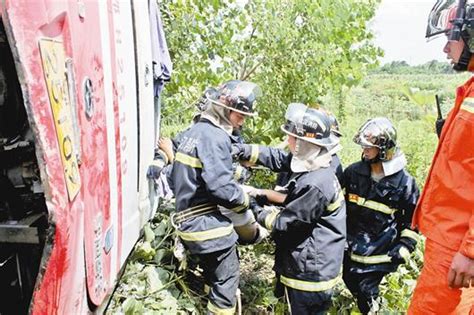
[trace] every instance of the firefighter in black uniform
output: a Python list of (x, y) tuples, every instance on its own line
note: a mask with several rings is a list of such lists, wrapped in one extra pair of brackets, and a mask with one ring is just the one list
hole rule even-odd
[(414, 179), (405, 169), (406, 161), (404, 155), (397, 146), (396, 131), (391, 122), (385, 117), (369, 119), (359, 130), (354, 138), (354, 142), (363, 148), (362, 160), (351, 165), (344, 171), (344, 179), (347, 207), (348, 247), (344, 260), (343, 279), (350, 291), (357, 300), (358, 307), (362, 313), (366, 314), (370, 311), (377, 311), (378, 307), (377, 299), (379, 292), (378, 286), (385, 275), (396, 270), (399, 264), (406, 262), (418, 242), (418, 234), (410, 228), (413, 212), (419, 195), (419, 191)]
[(172, 222), (178, 229), (177, 233), (191, 254), (198, 256), (206, 281), (210, 288), (208, 307), (208, 312), (216, 314), (234, 314), (236, 302), (236, 293), (239, 282), (239, 264), (236, 248), (237, 235), (229, 218), (221, 214), (218, 210), (219, 205), (239, 213), (248, 209), (249, 197), (235, 181), (233, 177), (231, 149), (231, 135), (233, 130), (242, 126), (246, 116), (252, 116), (255, 98), (261, 93), (258, 86), (250, 82), (234, 80), (222, 85), (210, 100), (212, 104), (202, 113), (199, 121), (181, 135), (170, 177), (170, 184), (176, 196), (176, 213), (172, 215)]
[[(339, 129), (339, 125), (336, 118), (334, 114), (321, 108), (319, 110), (327, 115), (331, 128), (331, 135), (334, 145), (333, 145), (327, 149), (332, 153), (332, 159), (330, 167), (332, 168), (336, 175), (342, 187), (343, 173), (343, 168), (339, 157), (337, 153), (342, 149), (339, 139), (342, 135)], [(275, 190), (282, 193), (285, 193), (286, 189), (285, 187), (288, 183), (291, 176), (291, 172), (282, 172), (278, 174), (276, 182)]]
[(273, 208), (252, 207), (258, 222), (271, 231), (271, 235), (276, 244), (275, 261), (274, 267), (277, 277), (277, 295), (283, 289), (293, 314), (318, 314), (326, 312), (330, 307), (333, 288), (339, 280), (346, 237), (346, 217), (344, 197), (337, 179), (330, 165), (333, 155), (326, 149), (334, 145), (330, 136), (330, 125), (327, 116), (321, 111), (308, 108), (304, 104), (293, 103), (288, 106), (286, 116), (287, 122), (281, 129), (288, 134), (288, 140), (291, 153), (278, 149), (252, 145), (239, 145), (235, 150), (240, 159), (265, 166), (275, 171), (292, 173), (288, 187), (287, 196), (283, 204), (283, 210), (279, 211)]

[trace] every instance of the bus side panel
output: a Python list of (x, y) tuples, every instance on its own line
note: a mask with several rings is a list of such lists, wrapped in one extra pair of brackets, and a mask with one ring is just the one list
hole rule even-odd
[(96, 305), (100, 305), (107, 294), (113, 288), (117, 271), (113, 262), (117, 259), (119, 245), (116, 241), (115, 233), (120, 228), (116, 219), (118, 211), (117, 198), (117, 183), (114, 166), (116, 162), (115, 147), (115, 137), (110, 137), (110, 131), (114, 131), (115, 126), (112, 100), (111, 96), (112, 86), (109, 65), (111, 58), (107, 58), (102, 39), (102, 28), (109, 26), (101, 24), (98, 1), (85, 1), (81, 3), (69, 1), (69, 18), (71, 26), (71, 46), (77, 104), (78, 119), (80, 123), (81, 143), (80, 149), (81, 167), (81, 176), (83, 181), (84, 225), (84, 238), (85, 264), (88, 294), (89, 300)]
[[(54, 102), (47, 90), (53, 86), (63, 93), (67, 90), (66, 72), (62, 59), (67, 58), (69, 35), (69, 24), (67, 12), (67, 3), (52, 1), (15, 1), (5, 0), (2, 14), (15, 60), (29, 121), (35, 135), (36, 153), (41, 173), (41, 177), (45, 190), (45, 196), (49, 214), (50, 233), (43, 256), (38, 279), (31, 307), (32, 313), (39, 314), (74, 313), (83, 313), (87, 311), (84, 269), (83, 236), (83, 210), (82, 191), (68, 191), (67, 180), (63, 158), (59, 143), (63, 143), (66, 138), (74, 138), (69, 128), (62, 130), (64, 138), (59, 138), (58, 128), (62, 128), (60, 122), (54, 118), (53, 105), (57, 106), (66, 113), (62, 117), (71, 123), (70, 110), (65, 93)], [(49, 43), (39, 48), (40, 41)]]
[(157, 140), (154, 133), (154, 95), (153, 86), (151, 37), (150, 33), (149, 12), (148, 2), (133, 0), (135, 46), (137, 65), (137, 69), (139, 128), (139, 146), (138, 150), (139, 162), (138, 180), (139, 194), (139, 206), (141, 218), (140, 223), (143, 226), (147, 221), (151, 219), (153, 202), (155, 197), (153, 186), (155, 184), (149, 180), (146, 175), (149, 166), (153, 159), (155, 143)]
[(122, 266), (139, 237), (141, 227), (138, 206), (138, 194), (137, 183), (138, 171), (137, 148), (138, 144), (137, 105), (135, 60), (131, 1), (107, 0), (110, 7), (109, 14), (109, 22), (111, 26), (111, 43), (112, 60), (116, 63), (111, 66), (114, 79), (114, 106), (116, 117), (116, 127), (117, 177), (120, 184), (119, 193), (121, 199), (119, 220), (121, 228), (118, 232), (118, 241), (121, 243), (119, 257)]

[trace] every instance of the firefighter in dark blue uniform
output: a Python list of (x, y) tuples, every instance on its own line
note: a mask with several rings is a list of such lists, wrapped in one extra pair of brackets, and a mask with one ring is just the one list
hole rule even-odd
[(360, 145), (363, 149), (362, 160), (351, 165), (344, 171), (344, 181), (347, 209), (347, 231), (348, 249), (345, 254), (343, 276), (344, 281), (355, 298), (361, 312), (366, 314), (370, 311), (376, 311), (378, 307), (377, 299), (379, 292), (378, 286), (385, 275), (396, 270), (399, 264), (406, 262), (412, 252), (415, 248), (419, 237), (417, 233), (410, 228), (413, 212), (419, 195), (419, 191), (414, 179), (405, 169), (406, 159), (396, 143), (396, 131), (391, 122), (386, 118), (375, 118), (367, 121), (360, 129), (354, 138), (354, 142)]
[(318, 314), (323, 313), (330, 308), (333, 288), (340, 278), (346, 235), (346, 218), (344, 197), (337, 179), (331, 167), (332, 155), (327, 149), (333, 145), (334, 138), (330, 137), (330, 126), (327, 116), (321, 111), (307, 108), (304, 104), (293, 103), (289, 105), (286, 115), (287, 122), (281, 129), (288, 134), (288, 140), (291, 153), (278, 149), (254, 145), (240, 145), (236, 151), (240, 159), (265, 166), (275, 171), (292, 173), (288, 186), (287, 196), (283, 204), (283, 210), (279, 211), (275, 208), (261, 208), (257, 206), (252, 208), (258, 222), (270, 230), (276, 244), (275, 265), (279, 288), (283, 288), (293, 314)]
[[(336, 118), (334, 114), (330, 112), (323, 109), (319, 109), (327, 115), (331, 128), (331, 135), (333, 138), (335, 144), (332, 147), (328, 148), (332, 155), (331, 167), (335, 173), (342, 187), (343, 173), (343, 169), (342, 164), (339, 157), (337, 153), (342, 149), (338, 139), (334, 139), (334, 137), (341, 138), (342, 134), (339, 129), (339, 125)], [(285, 187), (288, 183), (291, 176), (291, 172), (283, 172), (278, 174), (275, 189), (277, 191), (284, 193), (286, 189)]]
[(172, 217), (172, 222), (178, 229), (177, 233), (191, 254), (198, 256), (206, 281), (210, 288), (208, 310), (212, 314), (233, 314), (236, 303), (236, 293), (239, 281), (239, 264), (236, 248), (237, 235), (230, 219), (218, 211), (219, 205), (239, 213), (247, 210), (249, 205), (249, 197), (236, 182), (233, 177), (231, 149), (231, 136), (233, 130), (242, 126), (246, 116), (253, 115), (254, 102), (260, 91), (257, 85), (250, 82), (233, 80), (222, 85), (210, 100), (211, 104), (203, 112), (199, 121), (181, 135), (170, 177), (170, 182), (176, 197), (176, 212)]

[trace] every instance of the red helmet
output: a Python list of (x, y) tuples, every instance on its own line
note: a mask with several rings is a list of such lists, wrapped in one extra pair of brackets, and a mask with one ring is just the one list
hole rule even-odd
[(440, 34), (446, 34), (449, 41), (458, 41), (462, 39), (465, 44), (464, 49), (458, 62), (453, 67), (454, 70), (461, 71), (466, 70), (471, 58), (474, 48), (474, 0), (438, 0), (432, 9), (429, 16), (426, 34), (426, 38), (431, 38)]
[(438, 0), (432, 9), (429, 15), (427, 28), (426, 33), (426, 38), (430, 38), (437, 35), (442, 34), (449, 34), (449, 31), (453, 29), (454, 23), (457, 17), (458, 1), (456, 0)]

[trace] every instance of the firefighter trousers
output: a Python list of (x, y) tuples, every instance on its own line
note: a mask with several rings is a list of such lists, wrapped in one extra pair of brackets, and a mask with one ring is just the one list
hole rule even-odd
[(356, 299), (359, 310), (364, 314), (368, 314), (374, 303), (379, 295), (379, 285), (383, 278), (388, 272), (375, 271), (375, 272), (360, 273), (350, 272), (348, 267), (345, 266), (348, 264), (345, 264), (343, 272), (343, 279), (347, 287), (351, 293)]
[(226, 249), (210, 253), (198, 255), (199, 260), (199, 264), (203, 270), (206, 284), (211, 288), (208, 295), (208, 311), (213, 314), (234, 314), (236, 303), (236, 293), (238, 288), (240, 272), (239, 269), (239, 260), (236, 246), (235, 245)]
[(302, 291), (286, 286), (280, 282), (280, 276), (276, 275), (277, 280), (274, 294), (278, 298), (285, 298), (293, 315), (322, 315), (327, 313), (332, 304), (333, 289), (316, 292)]
[(441, 314), (446, 315), (451, 314), (468, 315), (466, 314), (474, 315), (474, 287), (459, 289), (453, 289), (448, 286), (447, 277), (451, 263), (456, 251), (448, 248), (429, 239), (426, 240), (424, 259), (424, 265), (421, 273), (418, 279), (408, 312), (409, 315), (426, 315)]

